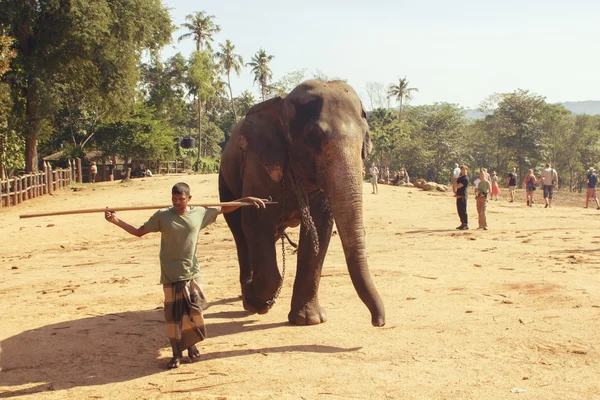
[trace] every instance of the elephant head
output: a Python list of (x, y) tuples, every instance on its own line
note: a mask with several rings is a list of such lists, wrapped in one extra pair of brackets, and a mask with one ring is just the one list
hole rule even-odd
[[(256, 154), (273, 182), (278, 182), (286, 174), (292, 174), (292, 181), (303, 194), (320, 193), (323, 200), (322, 206), (330, 208), (329, 218), (333, 216), (341, 239), (349, 273), (356, 291), (371, 313), (372, 325), (383, 326), (385, 322), (383, 303), (372, 281), (368, 268), (363, 220), (363, 188), (362, 175), (363, 161), (371, 149), (371, 144), (365, 112), (356, 93), (347, 83), (339, 81), (326, 82), (315, 80), (302, 83), (284, 98), (275, 98), (254, 107), (240, 125), (241, 145)], [(255, 277), (278, 276), (278, 271), (253, 271)], [(255, 288), (253, 296), (267, 298), (264, 288)], [(268, 277), (269, 285), (268, 293), (276, 291), (278, 283)], [(226, 149), (223, 157), (229, 157)]]
[(371, 144), (365, 112), (357, 95), (349, 85), (340, 81), (329, 82), (315, 81), (307, 81), (295, 88), (283, 101), (282, 112), (290, 165), (303, 188), (308, 191), (316, 189), (324, 192), (331, 209), (341, 240), (350, 276), (357, 293), (371, 312), (373, 325), (382, 326), (385, 322), (383, 304), (373, 283), (368, 268), (363, 220), (363, 192), (362, 173), (363, 161), (371, 150)]

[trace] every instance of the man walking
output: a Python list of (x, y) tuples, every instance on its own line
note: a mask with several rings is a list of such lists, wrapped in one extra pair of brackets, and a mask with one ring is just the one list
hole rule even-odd
[[(235, 211), (240, 206), (212, 207), (195, 207), (187, 205), (191, 199), (190, 187), (181, 181), (172, 187), (172, 207), (159, 210), (143, 225), (137, 228), (118, 218), (114, 211), (106, 211), (104, 218), (134, 236), (141, 237), (152, 232), (161, 232), (160, 263), (161, 275), (160, 279), (165, 297), (164, 306), (166, 332), (171, 344), (173, 356), (167, 365), (168, 368), (178, 368), (184, 351), (187, 350), (190, 362), (198, 361), (200, 354), (195, 344), (205, 339), (206, 333), (202, 310), (208, 306), (199, 282), (200, 268), (196, 254), (199, 231), (214, 222), (219, 214)], [(235, 201), (252, 203), (256, 208), (265, 208), (264, 200), (253, 197), (246, 197)]]
[(589, 199), (593, 198), (597, 205), (597, 209), (600, 209), (600, 205), (599, 201), (597, 197), (596, 189), (598, 177), (595, 173), (595, 168), (591, 167), (587, 176), (587, 187), (585, 207), (583, 208), (588, 208)]
[(455, 229), (462, 230), (468, 230), (467, 199), (467, 188), (469, 184), (468, 169), (468, 165), (463, 165), (460, 169), (460, 175), (456, 182), (456, 195), (455, 193), (457, 212), (461, 221), (461, 225)]
[(543, 188), (543, 193), (546, 204), (545, 203), (545, 208), (548, 208), (552, 206), (553, 192), (554, 188), (558, 186), (558, 175), (556, 171), (552, 168), (551, 163), (545, 163), (546, 168), (542, 172), (541, 176)]
[(514, 202), (514, 196), (517, 184), (517, 181), (516, 168), (513, 167), (511, 172), (508, 174), (507, 181), (507, 185), (509, 190), (510, 202)]

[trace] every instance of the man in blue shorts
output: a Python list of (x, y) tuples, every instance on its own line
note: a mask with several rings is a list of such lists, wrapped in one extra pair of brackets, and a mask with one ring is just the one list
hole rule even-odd
[(544, 198), (546, 203), (545, 208), (552, 207), (553, 191), (558, 185), (558, 175), (556, 171), (552, 168), (550, 163), (545, 163), (546, 168), (542, 171), (541, 176), (542, 181)]

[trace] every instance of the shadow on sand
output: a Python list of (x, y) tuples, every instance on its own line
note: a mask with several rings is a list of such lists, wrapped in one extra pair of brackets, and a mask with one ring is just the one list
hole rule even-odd
[[(168, 357), (162, 357), (158, 353), (169, 346), (165, 335), (162, 309), (156, 309), (103, 315), (53, 324), (20, 333), (0, 342), (0, 385), (6, 387), (15, 386), (14, 390), (0, 391), (0, 398), (7, 398), (47, 391), (65, 390), (73, 387), (82, 386), (100, 385), (126, 381), (163, 372)], [(206, 314), (209, 339), (249, 331), (272, 329), (290, 325), (286, 322), (254, 325), (255, 320), (243, 320), (211, 323), (210, 318), (247, 318), (250, 314), (246, 312), (220, 312)], [(294, 351), (324, 353), (355, 351), (359, 348), (346, 349), (330, 346), (289, 345), (289, 346), (235, 350), (202, 354), (202, 360), (210, 360), (241, 356), (257, 353), (273, 353)], [(32, 383), (39, 383), (32, 387), (18, 388)]]

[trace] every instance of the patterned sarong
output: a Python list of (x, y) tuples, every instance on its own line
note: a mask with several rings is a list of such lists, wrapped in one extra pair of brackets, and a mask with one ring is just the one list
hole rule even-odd
[(207, 302), (201, 289), (197, 282), (193, 279), (189, 281), (182, 281), (163, 285), (164, 294), (165, 296), (164, 307), (167, 336), (170, 340), (172, 348), (180, 354), (186, 349), (198, 342), (202, 341), (206, 336), (205, 323), (202, 314), (202, 310), (206, 308)]

